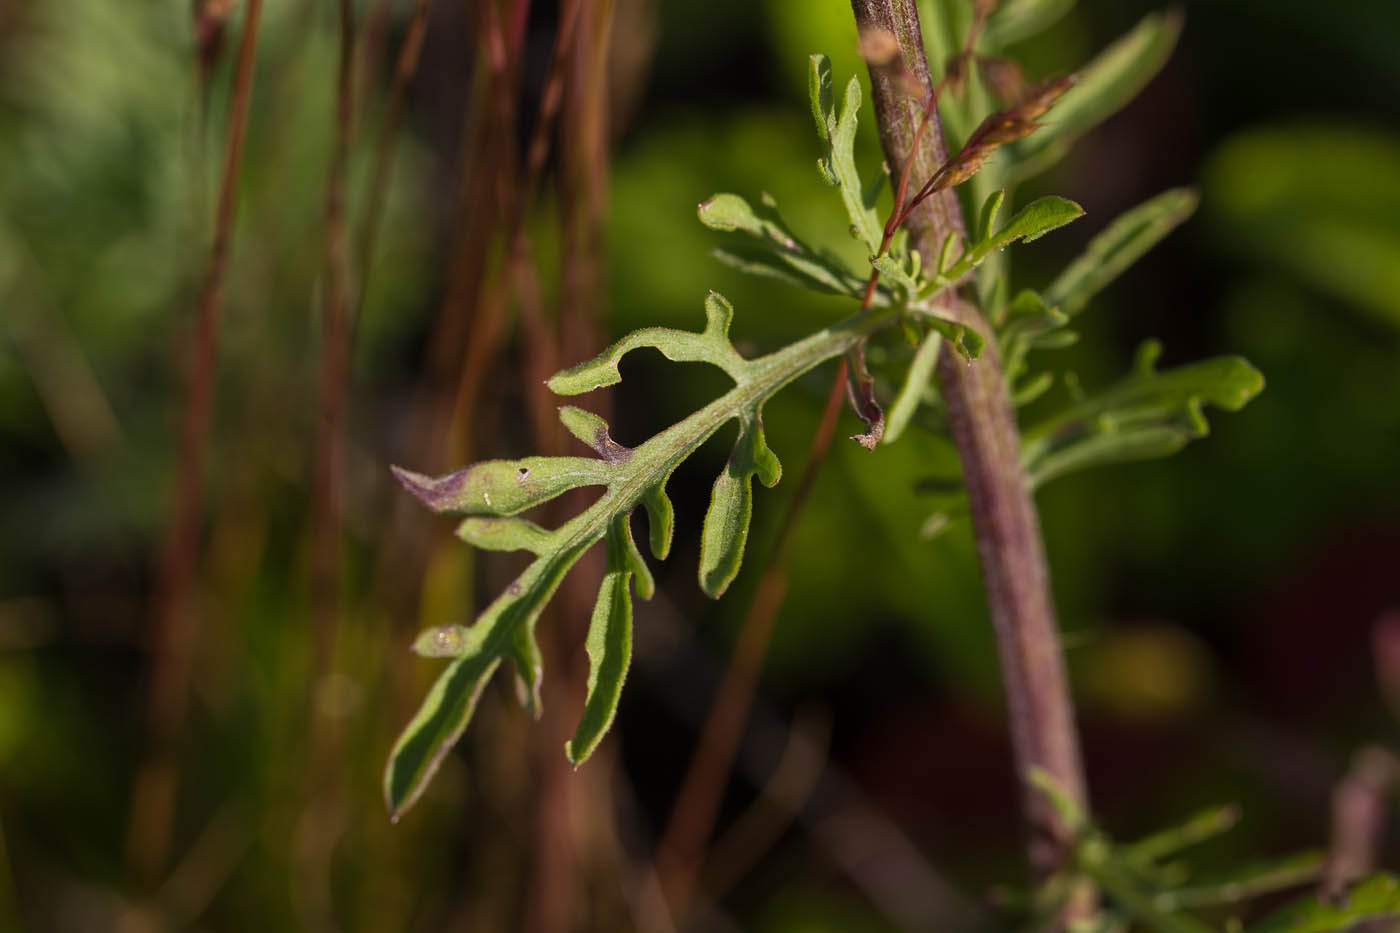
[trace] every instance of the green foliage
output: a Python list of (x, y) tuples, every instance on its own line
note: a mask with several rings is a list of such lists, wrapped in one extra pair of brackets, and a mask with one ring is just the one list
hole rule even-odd
[(1044, 301), (1069, 317), (1077, 315), (1096, 294), (1191, 215), (1199, 202), (1199, 196), (1191, 189), (1177, 188), (1166, 191), (1126, 212), (1110, 224), (1090, 242), (1084, 254), (1071, 263), (1045, 290)]
[(1366, 921), (1393, 920), (1400, 919), (1400, 880), (1387, 872), (1371, 876), (1347, 891), (1334, 903), (1315, 894), (1282, 909), (1257, 928), (1257, 933), (1321, 933), (1354, 928)]
[[(1131, 375), (1090, 398), (1074, 397), (1066, 408), (1022, 428), (1022, 459), (1032, 485), (1037, 487), (1063, 475), (1096, 466), (1168, 456), (1210, 431), (1202, 409), (1206, 403), (1235, 412), (1263, 389), (1263, 376), (1242, 357), (1221, 357), (1160, 372), (1154, 367), (1162, 348), (1151, 340), (1141, 347)], [(1124, 213), (1090, 241), (1085, 251), (1041, 292), (1023, 290), (995, 316), (1000, 322), (997, 334), (1007, 379), (1013, 384), (1013, 403), (1023, 407), (1045, 395), (1057, 382), (1055, 372), (1030, 367), (1031, 351), (1057, 349), (1074, 344), (1078, 335), (1067, 326), (1095, 296), (1143, 254), (1192, 214), (1199, 198), (1189, 189), (1171, 189)], [(932, 363), (921, 349), (896, 400), (897, 420), (892, 413), (890, 441), (900, 436), (925, 392)], [(937, 533), (966, 508), (959, 486), (939, 489), (934, 510), (924, 529), (927, 535)], [(1003, 195), (997, 191), (984, 206), (982, 227), (989, 226)], [(1077, 381), (1065, 373), (1065, 382), (1077, 391)]]
[[(499, 550), (529, 550), (536, 558), (471, 626), (443, 626), (422, 633), (413, 647), (420, 655), (453, 659), (395, 745), (384, 778), (384, 794), (391, 813), (397, 816), (415, 801), (469, 721), (478, 693), (504, 657), (513, 660), (527, 706), (538, 712), (541, 661), (534, 634), (536, 621), (564, 576), (589, 548), (606, 536), (610, 561), (591, 620), (587, 644), (590, 660), (589, 692), (582, 721), (565, 751), (576, 766), (587, 758), (612, 720), (630, 656), (631, 605), (628, 584), (635, 577), (638, 595), (651, 596), (651, 577), (631, 538), (629, 518), (638, 505), (647, 510), (653, 556), (665, 558), (672, 538), (672, 508), (664, 490), (673, 470), (730, 419), (740, 421), (739, 436), (728, 463), (716, 482), (702, 531), (699, 582), (705, 593), (718, 598), (732, 582), (742, 560), (752, 509), (752, 477), (774, 486), (782, 469), (763, 438), (762, 408), (772, 395), (804, 372), (848, 350), (867, 333), (891, 321), (892, 311), (866, 311), (766, 356), (745, 360), (727, 339), (733, 311), (727, 300), (713, 293), (706, 299), (707, 327), (699, 333), (653, 327), (627, 336), (595, 358), (550, 378), (549, 388), (560, 395), (576, 395), (619, 382), (618, 361), (638, 347), (653, 347), (671, 360), (707, 362), (725, 371), (736, 383), (728, 393), (634, 449), (616, 444), (601, 418), (573, 407), (561, 408), (561, 420), (575, 437), (598, 453), (597, 458), (543, 457), (484, 462), (437, 479), (395, 469), (400, 482), (436, 512), (466, 515), (457, 535), (472, 545)], [(604, 494), (584, 511), (552, 531), (515, 516), (577, 487), (604, 486)]]
[[(702, 223), (716, 231), (736, 233), (729, 246), (715, 249), (712, 254), (723, 262), (745, 272), (768, 276), (784, 282), (817, 291), (859, 298), (865, 284), (841, 260), (803, 243), (791, 230), (778, 212), (776, 201), (765, 193), (757, 210), (736, 194), (718, 194), (699, 205), (698, 215)], [(889, 304), (889, 294), (882, 288), (877, 294), (879, 304)]]
[(883, 177), (878, 177), (876, 183), (868, 187), (862, 184), (855, 160), (854, 150), (861, 93), (859, 80), (853, 74), (846, 86), (839, 118), (833, 106), (831, 67), (827, 56), (818, 54), (810, 57), (809, 94), (819, 136), (826, 142), (827, 154), (817, 162), (819, 171), (826, 183), (838, 188), (851, 222), (851, 235), (866, 245), (872, 257), (878, 255), (883, 238), (883, 226), (880, 222), (875, 203)]
[(1116, 112), (1136, 96), (1164, 65), (1175, 46), (1182, 27), (1182, 16), (1176, 12), (1149, 14), (1135, 27), (1078, 71), (1076, 83), (1056, 105), (1053, 117), (1043, 130), (1015, 144), (1016, 153), (1015, 178), (1026, 178), (1051, 166), (1066, 154), (1075, 139)]
[[(1044, 196), (997, 223), (1007, 191), (987, 191), (971, 237), (948, 236), (935, 258), (909, 249), (907, 233), (887, 237), (877, 202), (886, 177), (864, 183), (855, 156), (861, 89), (854, 76), (846, 83), (838, 111), (830, 62), (823, 55), (809, 58), (808, 87), (812, 115), (822, 147), (818, 174), (838, 195), (853, 238), (866, 254), (871, 268), (858, 273), (834, 254), (801, 240), (766, 193), (756, 206), (737, 194), (721, 193), (698, 205), (700, 222), (725, 237), (716, 258), (741, 271), (862, 303), (857, 315), (765, 356), (746, 360), (728, 339), (733, 310), (714, 292), (706, 301), (707, 325), (700, 333), (655, 326), (634, 331), (594, 359), (554, 375), (547, 384), (558, 395), (576, 395), (621, 382), (619, 360), (636, 348), (655, 348), (670, 360), (708, 363), (733, 379), (733, 389), (633, 450), (613, 442), (601, 418), (574, 407), (561, 408), (561, 420), (597, 457), (539, 457), (482, 463), (436, 479), (396, 469), (399, 480), (435, 511), (466, 515), (457, 535), (477, 548), (531, 551), (535, 560), (471, 625), (430, 628), (414, 644), (420, 655), (453, 659), (394, 748), (385, 777), (385, 799), (395, 817), (412, 804), (469, 721), (478, 693), (504, 658), (513, 662), (526, 706), (538, 714), (541, 667), (534, 626), (562, 578), (591, 546), (606, 539), (609, 559), (586, 639), (591, 669), (584, 715), (565, 752), (576, 765), (587, 759), (612, 722), (631, 658), (632, 583), (645, 599), (652, 591), (651, 576), (631, 537), (630, 515), (640, 505), (648, 511), (653, 554), (664, 559), (672, 536), (672, 511), (664, 489), (673, 470), (727, 421), (738, 421), (737, 442), (713, 487), (701, 534), (698, 584), (709, 597), (722, 596), (740, 571), (753, 511), (753, 479), (773, 487), (783, 471), (765, 438), (762, 408), (782, 386), (828, 359), (849, 352), (852, 362), (851, 399), (868, 430), (855, 438), (868, 447), (906, 435), (921, 408), (938, 405), (929, 393), (933, 368), (945, 345), (971, 362), (981, 356), (986, 339), (980, 329), (946, 319), (944, 291), (963, 285), (984, 265), (997, 293), (1006, 288), (1002, 251), (1016, 242), (1030, 242), (1084, 215), (1077, 203)], [(1243, 360), (1224, 359), (1157, 373), (1155, 344), (1147, 345), (1132, 376), (1095, 399), (1078, 401), (1025, 433), (1024, 461), (1033, 484), (1088, 465), (1166, 454), (1208, 431), (1200, 409), (1205, 402), (1236, 410), (1262, 387), (1261, 377)], [(1063, 327), (1107, 283), (1191, 212), (1191, 192), (1172, 191), (1142, 206), (1107, 229), (1044, 293), (1026, 292), (990, 315), (1011, 377), (1027, 376), (1017, 391), (1023, 402), (1049, 388), (1051, 373), (1025, 373), (1029, 351), (1066, 345), (1074, 336)], [(1059, 128), (1038, 145), (1014, 148), (1008, 178), (1116, 107), (1154, 72), (1177, 35), (1175, 18), (1151, 18), (1094, 64), (1056, 112)], [(867, 336), (896, 323), (918, 347), (894, 401), (888, 431), (862, 351)], [(579, 486), (604, 488), (593, 504), (552, 531), (517, 516)], [(1020, 3), (1003, 13), (1000, 35), (1054, 18), (1053, 4)]]
[(1075, 0), (1006, 0), (995, 10), (988, 23), (983, 39), (986, 46), (994, 50), (1001, 50), (1012, 44), (1042, 32), (1054, 24), (1074, 7)]
[(1140, 349), (1131, 375), (1098, 395), (1074, 405), (1024, 431), (1022, 458), (1034, 486), (1071, 471), (1102, 464), (1165, 456), (1175, 452), (1191, 440), (1207, 436), (1210, 430), (1201, 408), (1206, 402), (1232, 412), (1238, 410), (1263, 389), (1263, 376), (1241, 357), (1221, 357), (1162, 372), (1155, 369), (1161, 346), (1149, 340)]
[[(1125, 929), (1136, 924), (1159, 933), (1203, 933), (1217, 927), (1205, 924), (1197, 912), (1233, 907), (1251, 899), (1306, 884), (1320, 877), (1325, 857), (1319, 852), (1305, 852), (1266, 864), (1246, 866), (1225, 877), (1198, 882), (1191, 879), (1191, 870), (1179, 857), (1181, 852), (1231, 829), (1239, 818), (1235, 807), (1216, 807), (1135, 843), (1120, 844), (1112, 840), (1079, 809), (1052, 777), (1041, 769), (1032, 769), (1027, 780), (1046, 797), (1075, 840), (1073, 865), (1038, 891), (1029, 909), (1040, 918), (1054, 914), (1078, 878), (1090, 878), (1110, 900), (1094, 928), (1103, 931)], [(1291, 931), (1337, 929), (1341, 926), (1295, 927), (1280, 927)], [(1373, 905), (1369, 913), (1357, 914), (1357, 919), (1378, 913)]]

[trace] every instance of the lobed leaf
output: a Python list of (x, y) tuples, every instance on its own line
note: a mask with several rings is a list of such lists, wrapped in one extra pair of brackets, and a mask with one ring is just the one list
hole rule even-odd
[(827, 146), (826, 156), (819, 161), (819, 168), (825, 180), (838, 187), (851, 222), (851, 235), (864, 243), (871, 257), (879, 255), (884, 229), (875, 207), (875, 197), (879, 184), (866, 188), (861, 182), (854, 155), (858, 112), (861, 102), (860, 81), (853, 75), (846, 85), (840, 115), (836, 115), (831, 91), (832, 83), (830, 62), (825, 55), (817, 54), (810, 58), (809, 83), (813, 112), (819, 134)]
[(720, 193), (700, 204), (697, 211), (700, 221), (712, 230), (734, 234), (733, 241), (725, 247), (716, 249), (712, 254), (725, 263), (748, 273), (772, 277), (819, 292), (860, 298), (865, 284), (839, 260), (803, 243), (791, 230), (778, 212), (776, 202), (764, 193), (758, 209), (736, 194)]
[(1140, 348), (1134, 374), (1094, 398), (1084, 400), (1024, 432), (1022, 457), (1033, 484), (1039, 485), (1067, 472), (1099, 464), (1168, 455), (1192, 439), (1206, 436), (1210, 429), (1202, 411), (1206, 402), (1229, 411), (1237, 411), (1264, 388), (1263, 376), (1241, 357), (1219, 357), (1161, 372), (1154, 368), (1161, 346), (1151, 340)]
[[(576, 395), (618, 383), (622, 380), (617, 364), (628, 351), (643, 347), (655, 348), (672, 361), (709, 363), (721, 369), (739, 381), (747, 364), (729, 340), (728, 333), (734, 310), (725, 297), (711, 291), (705, 301), (707, 321), (705, 330), (698, 333), (658, 327), (644, 328), (621, 339), (595, 358), (554, 375), (547, 383), (551, 391), (561, 395)], [(532, 458), (537, 460), (554, 458)]]
[[(566, 429), (598, 454), (597, 458), (549, 457), (488, 461), (436, 479), (395, 468), (401, 483), (436, 511), (467, 514), (457, 533), (475, 547), (531, 551), (536, 558), (469, 626), (447, 625), (423, 631), (412, 646), (419, 655), (452, 659), (391, 751), (384, 778), (385, 802), (395, 819), (414, 803), (468, 723), (481, 688), (504, 659), (514, 661), (522, 702), (537, 714), (542, 666), (534, 631), (536, 621), (563, 578), (589, 548), (607, 538), (610, 559), (593, 615), (588, 641), (590, 676), (583, 718), (565, 753), (577, 765), (586, 759), (610, 726), (630, 658), (631, 622), (630, 585), (645, 599), (653, 590), (652, 578), (630, 534), (629, 517), (640, 505), (648, 511), (651, 549), (659, 559), (668, 554), (673, 534), (673, 509), (664, 489), (675, 467), (730, 420), (740, 420), (739, 441), (716, 491), (702, 536), (701, 584), (707, 592), (718, 596), (738, 572), (752, 509), (751, 477), (756, 474), (767, 486), (776, 483), (782, 470), (763, 439), (761, 409), (767, 399), (802, 373), (845, 352), (871, 332), (896, 320), (897, 312), (887, 309), (865, 311), (769, 355), (746, 361), (727, 340), (732, 307), (713, 292), (706, 299), (707, 326), (700, 334), (653, 327), (627, 336), (590, 361), (555, 375), (548, 384), (560, 394), (576, 394), (619, 381), (619, 359), (637, 347), (654, 347), (672, 359), (711, 362), (730, 374), (736, 385), (718, 399), (633, 449), (614, 443), (602, 418), (570, 405), (559, 410)], [(546, 529), (515, 515), (578, 486), (605, 486), (600, 499), (556, 529)]]
[[(1192, 213), (1200, 199), (1192, 189), (1179, 188), (1166, 191), (1121, 215), (1090, 241), (1086, 251), (1074, 260), (1041, 294), (1030, 290), (1021, 291), (1004, 310), (998, 335), (1008, 378), (1014, 380), (1022, 376), (1029, 351), (1036, 348), (1047, 349), (1072, 343), (1077, 336), (1060, 329), (1082, 310), (1089, 300)], [(1035, 387), (1049, 387), (1039, 375)]]

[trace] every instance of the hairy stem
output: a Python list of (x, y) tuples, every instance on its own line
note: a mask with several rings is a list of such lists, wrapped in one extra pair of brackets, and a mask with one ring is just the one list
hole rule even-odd
[[(987, 323), (974, 307), (951, 294), (945, 302), (947, 314), (986, 337), (986, 351), (971, 365), (952, 353), (941, 354), (937, 371), (964, 474), (972, 523), (998, 647), (1008, 704), (1014, 753), (1030, 829), (1029, 856), (1037, 877), (1043, 878), (1069, 862), (1073, 840), (1045, 801), (1024, 779), (1032, 767), (1044, 768), (1082, 808), (1085, 789), (1078, 739), (1052, 604), (1037, 514), (1019, 456), (1019, 437), (999, 357)], [(917, 175), (930, 178), (947, 159), (940, 120), (935, 113), (911, 154), (924, 106), (903, 92), (884, 68), (871, 67), (871, 82), (879, 133), (888, 164), (899, 165), (912, 156)], [(859, 29), (886, 29), (894, 35), (905, 64), (928, 94), (932, 89), (915, 0), (851, 0)], [(916, 246), (925, 256), (936, 255), (947, 234), (966, 232), (960, 207), (951, 189), (922, 200), (906, 219)], [(1092, 895), (1086, 892), (1074, 899), (1068, 920), (1092, 911)]]

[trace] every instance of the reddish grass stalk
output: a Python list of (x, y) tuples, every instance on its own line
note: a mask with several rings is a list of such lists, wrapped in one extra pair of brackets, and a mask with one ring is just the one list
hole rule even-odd
[[(999, 357), (983, 316), (972, 306), (954, 296), (947, 303), (948, 313), (962, 324), (978, 329), (988, 341), (981, 359), (969, 364), (950, 352), (940, 356), (937, 372), (963, 469), (973, 527), (1002, 667), (1016, 765), (1023, 789), (1023, 804), (1030, 827), (1029, 857), (1036, 876), (1042, 879), (1070, 862), (1073, 841), (1044, 798), (1025, 781), (1030, 768), (1039, 766), (1051, 774), (1077, 804), (1085, 805), (1086, 794), (1074, 716), (1048, 584), (1048, 573), (1035, 508), (1019, 458), (1019, 437)], [(871, 68), (872, 90), (881, 142), (890, 165), (913, 159), (928, 178), (948, 159), (936, 113), (917, 146), (913, 145), (920, 108), (879, 68)], [(852, 0), (856, 21), (860, 29), (881, 28), (893, 32), (903, 59), (924, 89), (931, 87), (915, 0)], [(907, 218), (916, 247), (925, 255), (936, 255), (948, 233), (965, 234), (960, 205), (950, 188), (928, 198)], [(1093, 892), (1078, 892), (1061, 919), (1066, 922), (1093, 913)]]
[(161, 874), (168, 857), (177, 783), (176, 748), (186, 712), (197, 619), (192, 591), (198, 556), (207, 457), (216, 370), (216, 351), (254, 73), (262, 0), (248, 0), (235, 73), (222, 178), (210, 256), (200, 294), (197, 336), (190, 349), (189, 386), (182, 428), (174, 507), (159, 570), (148, 717), (148, 751), (133, 787), (128, 838), (128, 864), (139, 878), (149, 883)]
[[(607, 64), (614, 5), (610, 0), (573, 0), (562, 5), (554, 58), (542, 93), (532, 139), (527, 149), (523, 197), (532, 197), (540, 179), (554, 125), (558, 123), (560, 140), (556, 157), (562, 281), (557, 312), (556, 352), (565, 359), (585, 359), (595, 350), (597, 311), (603, 294), (604, 226), (609, 157)], [(586, 877), (575, 854), (588, 848), (578, 837), (583, 789), (559, 749), (576, 724), (587, 677), (580, 649), (605, 555), (595, 548), (561, 584), (558, 606), (541, 648), (552, 654), (562, 676), (556, 677), (558, 698), (545, 704), (546, 724), (539, 737), (550, 740), (540, 748), (540, 812), (537, 820), (526, 929), (543, 933), (567, 928)], [(578, 490), (558, 500), (568, 516), (579, 513), (591, 501), (586, 491)], [(551, 418), (541, 442), (562, 444), (557, 418)], [(536, 407), (554, 407), (537, 380), (528, 390), (545, 397), (533, 400)], [(609, 411), (595, 402), (593, 406), (605, 419)], [(521, 204), (517, 222), (522, 222), (525, 204)]]
[[(396, 60), (389, 100), (378, 138), (358, 252), (358, 267), (360, 271), (359, 304), (364, 302), (368, 288), (374, 251), (387, 197), (399, 129), (409, 86), (418, 69), (432, 0), (416, 0), (416, 4)], [(352, 320), (352, 342), (354, 324)]]
[(350, 281), (348, 233), (346, 215), (346, 178), (353, 127), (354, 16), (350, 0), (338, 0), (340, 22), (334, 140), (327, 182), (324, 257), (323, 307), (323, 338), (313, 475), (312, 528), (312, 610), (316, 642), (314, 677), (319, 680), (330, 668), (334, 646), (339, 597), (340, 527), (340, 494), (346, 395), (348, 386)]

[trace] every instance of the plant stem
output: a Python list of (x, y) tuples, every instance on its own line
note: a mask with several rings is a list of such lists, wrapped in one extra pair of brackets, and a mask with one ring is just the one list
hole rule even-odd
[[(364, 219), (358, 246), (358, 266), (360, 279), (357, 304), (362, 305), (366, 299), (380, 223), (385, 210), (398, 133), (410, 84), (417, 71), (426, 34), (431, 0), (416, 0), (412, 17), (400, 47), (394, 70), (394, 76), (386, 111), (379, 132), (370, 179)], [(357, 312), (350, 323), (352, 344), (359, 318)], [(370, 73), (366, 68), (366, 87)]]
[(340, 495), (343, 460), (345, 410), (349, 371), (349, 320), (350, 304), (349, 239), (346, 215), (346, 179), (353, 127), (353, 73), (355, 30), (352, 3), (340, 0), (338, 7), (340, 29), (334, 119), (334, 142), (328, 174), (324, 234), (323, 335), (313, 474), (311, 527), (312, 549), (311, 597), (315, 640), (315, 678), (321, 678), (330, 671), (334, 649), (340, 586)]
[(229, 250), (232, 238), (245, 133), (249, 114), (262, 0), (249, 0), (237, 59), (219, 201), (208, 265), (200, 294), (197, 336), (190, 350), (190, 381), (183, 420), (174, 508), (159, 571), (148, 718), (149, 748), (133, 787), (128, 840), (128, 860), (136, 876), (152, 881), (162, 872), (169, 850), (176, 791), (176, 749), (186, 710), (197, 614), (192, 590), (197, 561), (204, 496), (204, 476), (215, 385), (216, 354)]
[[(1016, 766), (1023, 785), (1023, 803), (1030, 826), (1029, 859), (1040, 880), (1070, 863), (1073, 840), (1044, 799), (1024, 779), (1033, 765), (1045, 769), (1082, 808), (1086, 795), (1077, 734), (1050, 593), (1038, 518), (1020, 459), (1019, 437), (995, 341), (983, 316), (969, 303), (951, 294), (945, 304), (948, 315), (986, 337), (986, 349), (977, 361), (968, 365), (954, 353), (941, 354), (937, 370), (967, 488), (971, 519), (1002, 667)], [(918, 175), (930, 178), (947, 159), (941, 124), (934, 113), (914, 152), (915, 133), (924, 111), (922, 103), (907, 96), (884, 69), (871, 66), (871, 83), (878, 127), (888, 165), (901, 165), (911, 155)], [(931, 84), (915, 0), (851, 0), (859, 29), (883, 28), (894, 34), (905, 63), (928, 94)], [(923, 200), (906, 219), (916, 246), (926, 256), (936, 256), (948, 233), (965, 234), (960, 205), (950, 189)], [(1064, 921), (1093, 912), (1092, 892), (1081, 892), (1072, 900)]]

